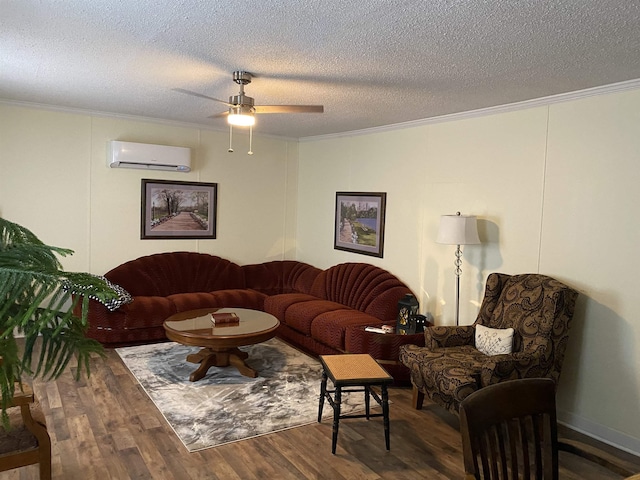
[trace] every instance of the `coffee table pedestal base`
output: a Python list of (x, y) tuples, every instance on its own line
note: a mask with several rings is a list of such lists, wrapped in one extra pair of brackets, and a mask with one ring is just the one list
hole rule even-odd
[(248, 357), (248, 353), (240, 350), (234, 347), (234, 348), (216, 350), (211, 348), (203, 348), (198, 353), (187, 355), (187, 361), (191, 363), (199, 363), (200, 365), (190, 376), (190, 381), (194, 382), (199, 380), (206, 375), (210, 367), (226, 367), (231, 365), (237, 368), (240, 373), (244, 376), (252, 378), (257, 378), (258, 372), (246, 365), (245, 361)]

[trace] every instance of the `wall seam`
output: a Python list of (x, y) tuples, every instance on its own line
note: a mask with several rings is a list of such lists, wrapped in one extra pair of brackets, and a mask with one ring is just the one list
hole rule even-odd
[(541, 201), (540, 212), (539, 229), (538, 250), (536, 270), (540, 274), (541, 256), (542, 251), (543, 231), (544, 219), (545, 199), (547, 176), (548, 147), (549, 137), (550, 111), (550, 106), (546, 106), (546, 112), (545, 141), (542, 170), (542, 178)]
[(89, 154), (89, 167), (87, 183), (88, 200), (89, 206), (88, 204), (87, 234), (86, 243), (88, 263), (88, 271), (93, 273), (92, 238), (92, 210), (93, 206), (92, 183), (92, 176), (94, 157), (93, 153), (94, 149), (93, 147), (94, 141), (94, 116), (89, 116), (90, 121)]
[(283, 223), (282, 227), (283, 231), (283, 241), (281, 245), (281, 260), (285, 260), (285, 254), (288, 240), (287, 235), (287, 222), (288, 216), (287, 203), (287, 199), (289, 192), (288, 188), (289, 186), (289, 179), (288, 175), (289, 167), (289, 143), (285, 141), (285, 150), (284, 179), (283, 214)]
[[(197, 147), (193, 155), (194, 155), (195, 167), (197, 171), (196, 176), (196, 181), (201, 182), (201, 168), (198, 168), (200, 159), (198, 154), (201, 150), (201, 129), (199, 128), (195, 131), (197, 131)], [(214, 205), (216, 209), (214, 213), (215, 224), (214, 226), (216, 233), (216, 239), (218, 235), (218, 225), (217, 210), (218, 192), (216, 192), (216, 201)], [(200, 239), (196, 238), (196, 244), (195, 248), (197, 253), (204, 253), (201, 247), (201, 243)]]

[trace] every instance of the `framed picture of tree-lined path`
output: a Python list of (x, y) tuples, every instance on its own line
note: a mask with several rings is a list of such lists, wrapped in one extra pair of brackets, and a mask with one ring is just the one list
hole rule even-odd
[(378, 257), (383, 257), (386, 193), (336, 192), (334, 249), (341, 250)]
[(216, 239), (216, 233), (217, 183), (188, 182), (176, 181), (142, 179), (141, 224), (141, 239)]

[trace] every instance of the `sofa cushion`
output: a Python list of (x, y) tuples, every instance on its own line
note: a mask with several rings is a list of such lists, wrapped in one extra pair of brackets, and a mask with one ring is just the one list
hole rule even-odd
[(287, 308), (284, 317), (280, 320), (290, 327), (306, 335), (311, 335), (311, 325), (319, 315), (337, 310), (344, 310), (345, 306), (341, 304), (324, 300), (319, 300), (315, 299), (309, 301), (296, 303)]
[(289, 307), (300, 302), (304, 302), (316, 300), (318, 298), (308, 294), (300, 293), (291, 293), (289, 294), (285, 294), (270, 296), (267, 297), (264, 302), (264, 311), (278, 318), (282, 322), (285, 317), (285, 313)]
[(468, 345), (430, 350), (413, 345), (405, 345), (400, 348), (400, 361), (409, 368), (412, 382), (421, 392), (427, 392), (429, 398), (448, 409), (454, 411), (462, 400), (475, 391), (479, 389), (481, 372), (486, 356), (477, 350), (474, 346)]
[(320, 342), (341, 351), (346, 351), (346, 332), (348, 327), (357, 326), (379, 325), (379, 320), (371, 315), (355, 310), (342, 308), (317, 315), (312, 321), (310, 330), (311, 336)]
[(153, 327), (162, 326), (163, 322), (170, 316), (177, 313), (176, 307), (172, 301), (165, 297), (155, 296), (136, 296), (133, 302), (124, 306), (119, 310), (125, 312), (124, 323), (124, 329), (143, 329)]

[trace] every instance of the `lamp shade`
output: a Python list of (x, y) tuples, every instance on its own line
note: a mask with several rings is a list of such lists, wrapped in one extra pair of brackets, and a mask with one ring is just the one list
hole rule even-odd
[(456, 245), (479, 244), (480, 242), (477, 229), (477, 220), (476, 216), (471, 216), (461, 215), (459, 211), (456, 215), (442, 215), (440, 221), (440, 225), (436, 242), (442, 244)]

